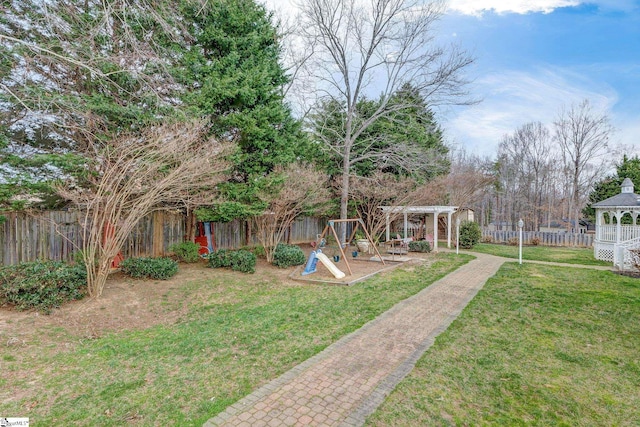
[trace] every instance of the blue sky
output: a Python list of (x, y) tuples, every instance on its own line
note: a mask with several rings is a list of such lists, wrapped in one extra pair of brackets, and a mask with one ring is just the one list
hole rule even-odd
[[(477, 60), (467, 75), (474, 81), (469, 87), (472, 96), (483, 99), (477, 106), (439, 110), (437, 116), (445, 131), (448, 143), (474, 153), (493, 157), (503, 136), (528, 122), (539, 121), (550, 127), (562, 108), (586, 99), (590, 100), (595, 109), (607, 113), (616, 131), (611, 140), (613, 146), (622, 145), (627, 154), (640, 154), (640, 0), (450, 0), (448, 11), (439, 24), (439, 42), (454, 43), (469, 51)], [(284, 15), (295, 15), (295, 0), (262, 0), (268, 8)]]
[(503, 135), (528, 122), (537, 121), (550, 125), (563, 106), (588, 98), (596, 108), (609, 114), (616, 131), (612, 138), (613, 144), (625, 144), (627, 153), (634, 154), (640, 150), (640, 0), (599, 1), (587, 2), (576, 0), (517, 0), (511, 1), (489, 0), (451, 0), (449, 11), (440, 24), (442, 40), (449, 40), (469, 50), (478, 60), (469, 74), (474, 80), (470, 90), (484, 100), (479, 105), (449, 111), (442, 115), (443, 125), (451, 142), (472, 152), (492, 156)]

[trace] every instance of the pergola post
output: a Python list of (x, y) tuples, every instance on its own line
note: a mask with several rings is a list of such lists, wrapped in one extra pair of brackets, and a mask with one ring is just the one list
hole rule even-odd
[(448, 212), (447, 229), (447, 248), (451, 249), (451, 226), (452, 212)]
[(406, 211), (403, 213), (404, 225), (404, 238), (405, 240), (408, 236), (408, 215)]
[(386, 237), (385, 241), (387, 241), (387, 243), (390, 239), (390, 216), (388, 212), (386, 214)]
[(616, 244), (620, 243), (621, 241), (621, 212), (622, 211), (618, 210), (616, 212), (616, 222), (617, 220), (616, 227)]
[(439, 213), (438, 211), (434, 211), (434, 226), (433, 245), (433, 249), (436, 253), (437, 252), (438, 246), (438, 227), (437, 222)]

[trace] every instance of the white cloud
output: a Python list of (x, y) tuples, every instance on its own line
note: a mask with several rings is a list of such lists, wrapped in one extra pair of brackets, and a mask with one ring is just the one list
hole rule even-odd
[(448, 115), (443, 124), (446, 132), (453, 144), (464, 146), (469, 151), (494, 157), (498, 145), (504, 135), (511, 133), (519, 127), (529, 122), (539, 121), (550, 126), (563, 106), (567, 107), (588, 98), (596, 110), (609, 112), (618, 100), (617, 94), (610, 86), (595, 82), (566, 69), (545, 68), (527, 72), (523, 71), (503, 71), (490, 74), (476, 81), (474, 92), (483, 97), (483, 101), (479, 104)]
[(581, 0), (450, 0), (449, 9), (468, 15), (481, 16), (484, 12), (488, 12), (492, 11), (499, 14), (510, 13), (524, 14), (529, 13), (549, 13), (558, 8), (576, 6), (584, 2)]

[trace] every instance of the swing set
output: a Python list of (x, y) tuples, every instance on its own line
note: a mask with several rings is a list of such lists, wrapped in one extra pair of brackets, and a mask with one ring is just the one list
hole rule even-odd
[(343, 244), (337, 244), (342, 258), (345, 262), (350, 275), (353, 274), (350, 266), (344, 251), (344, 248), (348, 246), (352, 242), (359, 227), (361, 227), (370, 245), (374, 250), (374, 251), (384, 266), (385, 264), (384, 260), (379, 252), (370, 235), (366, 229), (363, 221), (360, 217), (355, 219), (345, 219), (329, 220), (323, 231), (319, 236), (316, 245), (319, 245), (324, 240), (326, 243), (326, 238), (330, 232), (336, 242), (341, 242), (335, 228), (335, 223), (344, 224), (355, 224), (349, 238)]

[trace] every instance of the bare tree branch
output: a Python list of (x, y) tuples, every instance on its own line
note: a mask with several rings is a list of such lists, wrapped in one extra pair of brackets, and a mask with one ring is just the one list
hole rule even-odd
[(74, 204), (80, 214), (84, 237), (83, 259), (87, 268), (89, 293), (93, 298), (101, 295), (111, 263), (140, 219), (156, 210), (170, 207), (212, 203), (216, 197), (215, 186), (225, 179), (228, 165), (224, 159), (231, 146), (204, 138), (206, 127), (200, 123), (163, 125), (135, 135), (124, 135), (112, 141), (108, 146), (88, 149), (100, 153), (86, 164), (86, 185), (78, 186), (76, 181), (70, 179), (57, 185), (57, 193)]
[(277, 167), (271, 175), (272, 186), (260, 192), (259, 197), (262, 201), (266, 202), (268, 206), (264, 214), (252, 218), (255, 228), (257, 238), (264, 248), (268, 262), (272, 262), (275, 249), (278, 243), (282, 242), (287, 231), (295, 219), (304, 213), (313, 212), (317, 213), (324, 203), (328, 201), (330, 196), (327, 181), (327, 176), (315, 169), (310, 165), (295, 163), (284, 167)]
[(572, 184), (571, 191), (570, 217), (575, 228), (578, 224), (579, 213), (583, 203), (586, 199), (598, 173), (602, 173), (604, 168), (593, 168), (592, 163), (603, 157), (607, 152), (609, 138), (613, 129), (606, 114), (595, 112), (587, 99), (578, 104), (572, 105), (568, 110), (563, 109), (554, 123), (555, 133), (555, 139), (561, 147), (564, 160)]

